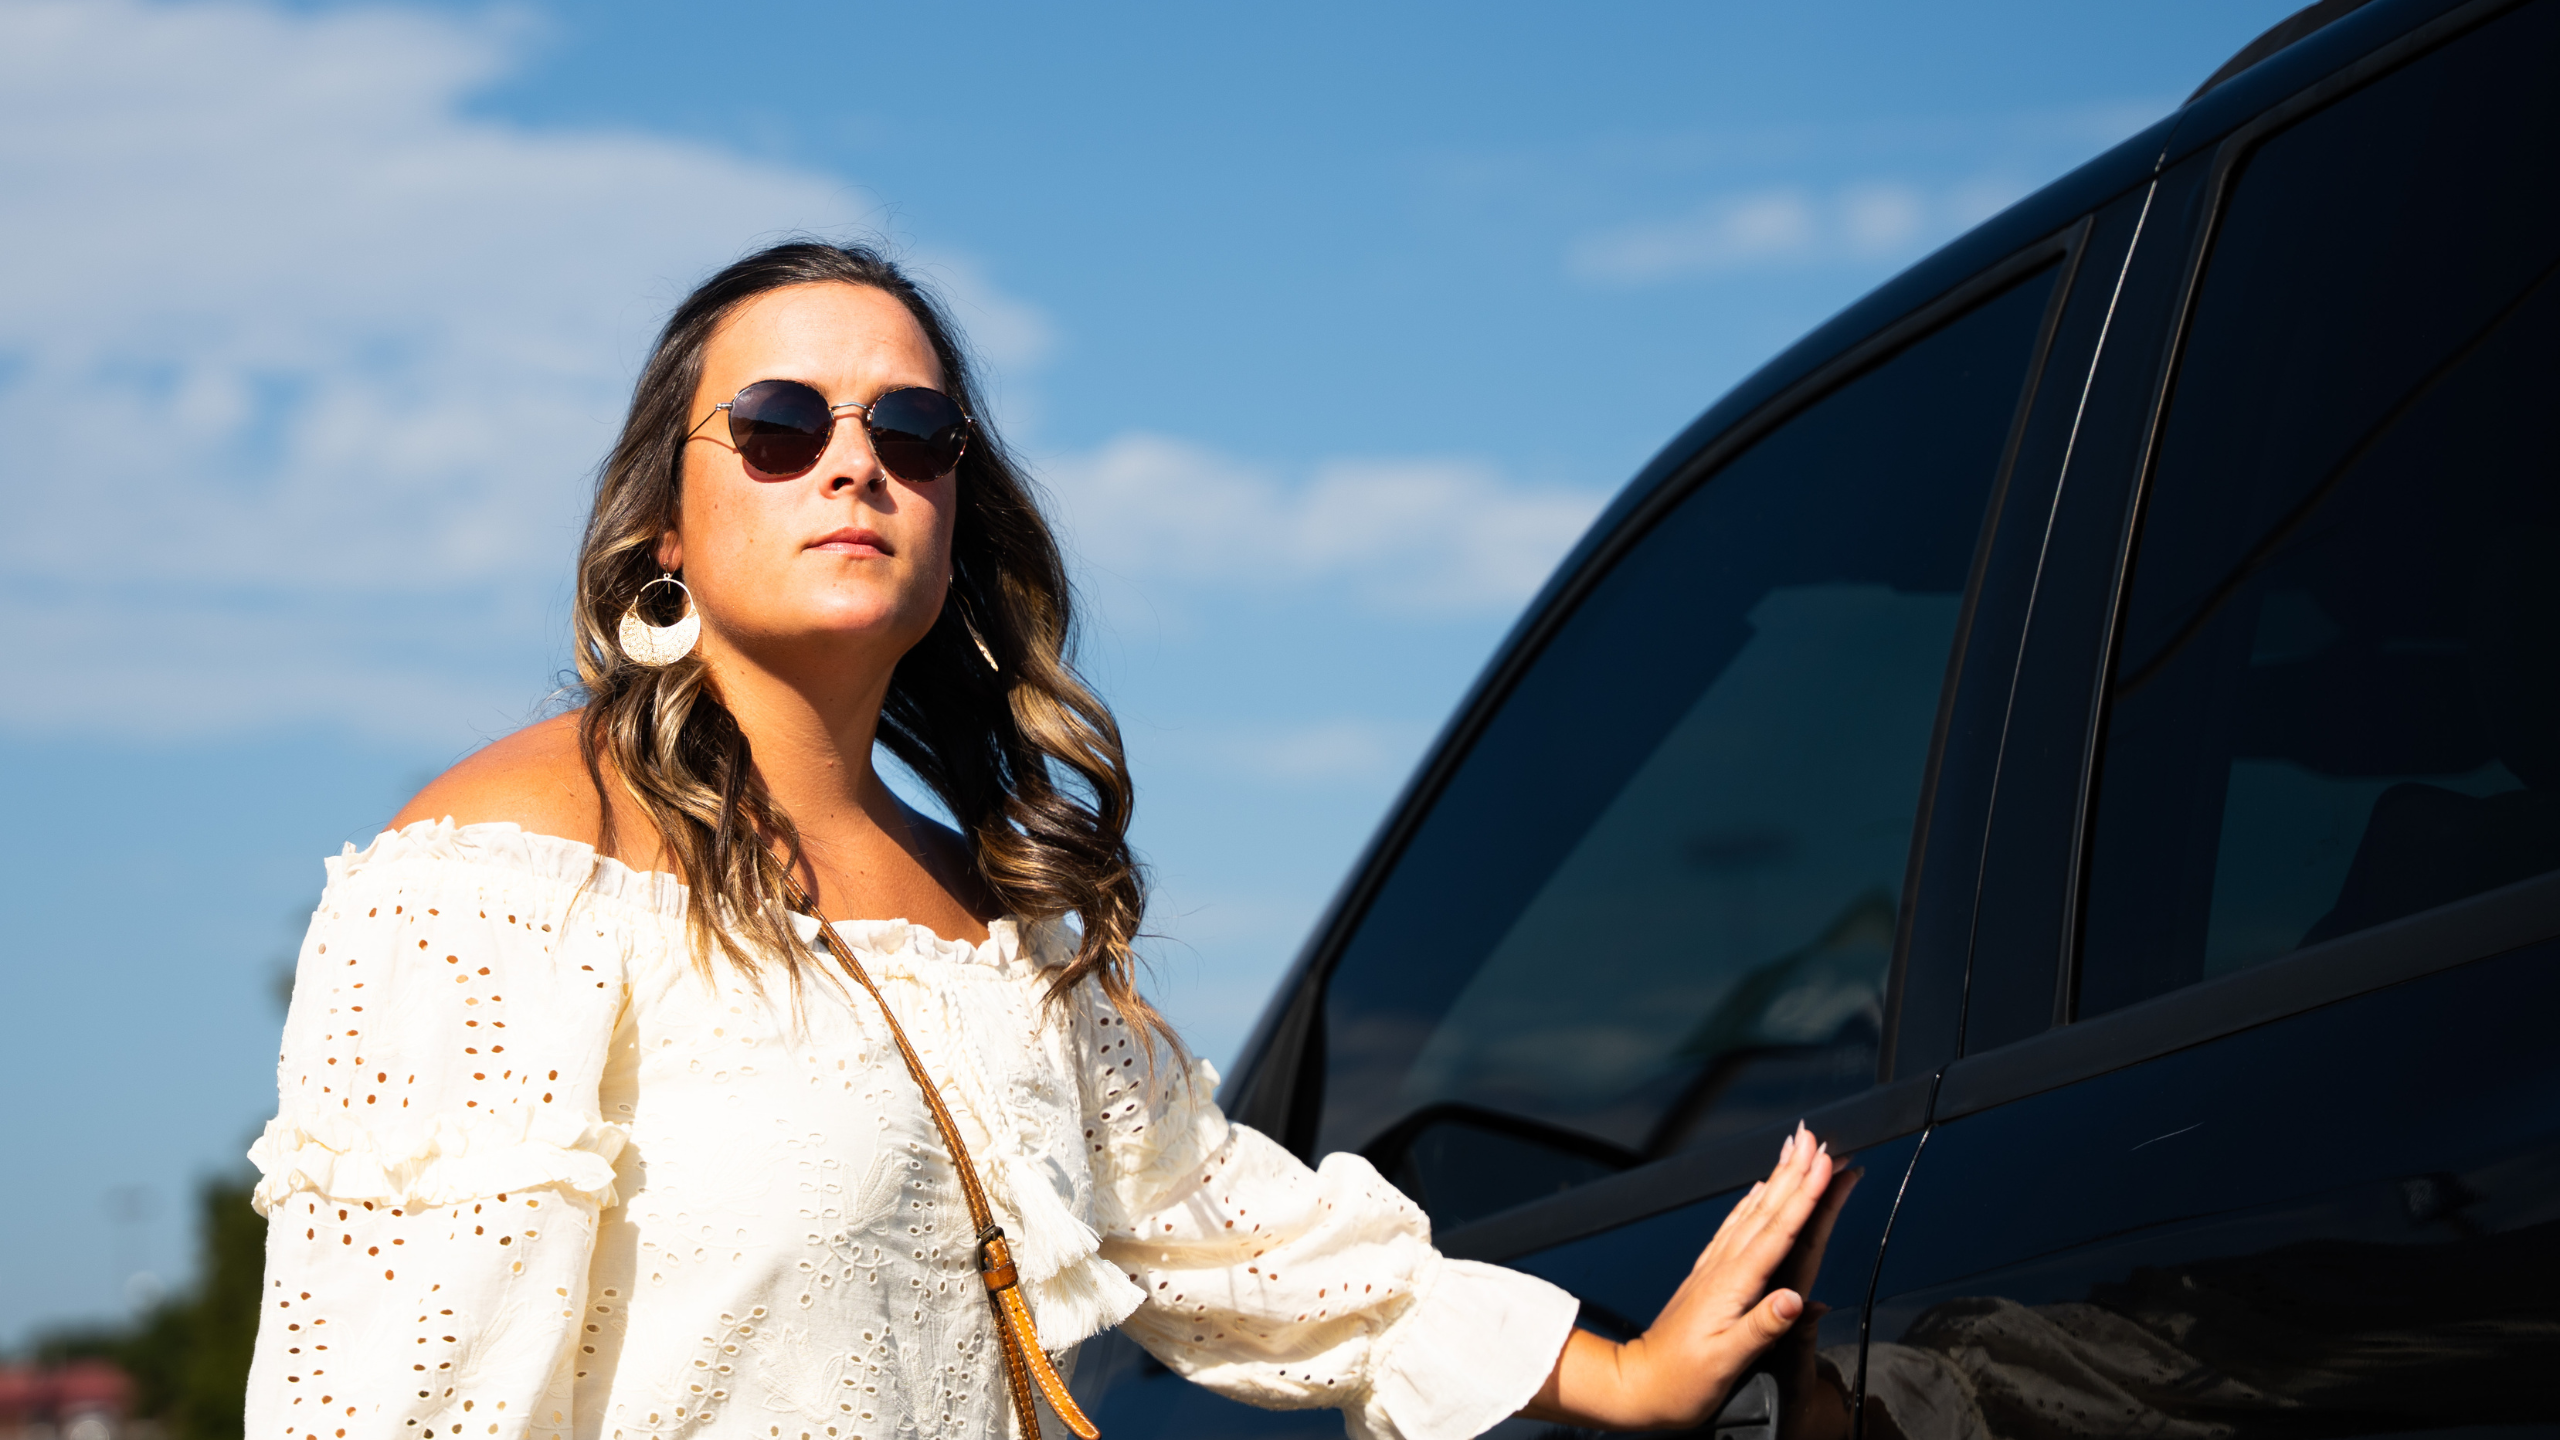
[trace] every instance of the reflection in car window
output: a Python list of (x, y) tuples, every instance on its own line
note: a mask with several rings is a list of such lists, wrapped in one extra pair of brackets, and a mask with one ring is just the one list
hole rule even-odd
[(2048, 270), (1972, 310), (1767, 435), (1672, 512), (1581, 603), (1476, 742), (1352, 938), (1327, 992), (1322, 1149), (1364, 1149), (1446, 1225), (1783, 1116), (1874, 1083), (1882, 997), (1921, 781), (1971, 559), (2053, 276)]
[(2560, 133), (2560, 5), (2518, 11), (2318, 113), (2263, 144), (2241, 173), (2210, 260), (2139, 533), (2101, 774), (2076, 1009), (2085, 1016), (2560, 867), (2560, 415), (2551, 399), (2560, 380), (2560, 196), (2543, 176)]

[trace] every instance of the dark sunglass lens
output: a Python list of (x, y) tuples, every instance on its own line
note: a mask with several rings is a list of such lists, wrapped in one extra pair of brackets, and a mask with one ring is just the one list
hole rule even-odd
[(885, 392), (874, 404), (868, 427), (883, 467), (912, 484), (934, 480), (953, 471), (965, 450), (969, 436), (969, 423), (954, 401), (937, 391), (917, 386)]
[(730, 435), (750, 470), (766, 477), (787, 478), (801, 474), (813, 467), (827, 447), (832, 431), (832, 416), (824, 396), (799, 381), (759, 381), (740, 392), (730, 407)]

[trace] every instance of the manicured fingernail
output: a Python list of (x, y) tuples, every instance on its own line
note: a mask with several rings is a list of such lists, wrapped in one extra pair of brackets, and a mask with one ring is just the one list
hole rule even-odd
[(1791, 1134), (1782, 1141), (1779, 1159), (1782, 1164), (1791, 1156), (1796, 1137)]
[(1827, 1142), (1822, 1142), (1818, 1147), (1818, 1153), (1827, 1157), (1828, 1153)]

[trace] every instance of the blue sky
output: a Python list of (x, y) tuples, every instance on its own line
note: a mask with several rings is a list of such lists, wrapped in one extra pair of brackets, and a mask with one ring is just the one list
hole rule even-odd
[[(1205, 1054), (1225, 1058), (1448, 707), (1582, 524), (1659, 443), (1785, 342), (1943, 240), (2152, 120), (2289, 5), (2246, 0), (1603, 6), (380, 5), (14, 0), (0, 26), (0, 413), (8, 427), (0, 613), (13, 673), (0, 692), (0, 763), (13, 804), (0, 866), (6, 1141), (20, 1180), (0, 1193), (0, 1348), (48, 1323), (118, 1314), (133, 1270), (181, 1276), (193, 1180), (231, 1166), (271, 1107), (276, 985), (332, 851), (365, 838), (427, 777), (539, 712), (565, 662), (566, 570), (587, 485), (653, 326), (690, 283), (757, 242), (800, 231), (881, 237), (949, 294), (992, 373), (995, 417), (1049, 485), (1086, 598), (1086, 663), (1120, 711), (1142, 790), (1138, 839), (1159, 880), (1153, 990)], [(111, 1222), (109, 1192), (148, 1195), (142, 1221)]]

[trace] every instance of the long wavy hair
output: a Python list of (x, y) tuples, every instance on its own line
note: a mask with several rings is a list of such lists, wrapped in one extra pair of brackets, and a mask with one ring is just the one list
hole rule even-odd
[[(1064, 563), (1028, 480), (975, 401), (973, 372), (957, 330), (936, 298), (871, 247), (804, 241), (774, 245), (727, 266), (689, 294), (668, 319), (637, 382), (623, 429), (602, 470), (578, 560), (575, 620), (582, 754), (603, 811), (599, 852), (615, 851), (613, 783), (647, 816), (692, 894), (687, 916), (695, 962), (708, 972), (716, 954), (749, 971), (777, 958), (797, 984), (804, 955), (788, 919), (798, 832), (761, 781), (748, 743), (697, 654), (662, 667), (639, 664), (619, 648), (618, 622), (659, 574), (655, 552), (680, 515), (682, 458), (706, 345), (722, 321), (751, 298), (785, 287), (828, 282), (870, 287), (897, 298), (929, 337), (950, 395), (978, 424), (958, 468), (953, 583), (942, 616), (895, 667), (880, 719), (879, 742), (931, 788), (959, 824), (979, 874), (1006, 910), (1032, 920), (1074, 915), (1082, 928), (1080, 951), (1049, 988), (1052, 1001), (1091, 977), (1127, 1021), (1179, 1048), (1178, 1038), (1135, 988), (1133, 947), (1145, 910), (1146, 878), (1126, 839), (1134, 792), (1115, 719), (1072, 665), (1072, 602)], [(970, 628), (998, 662), (991, 670)]]

